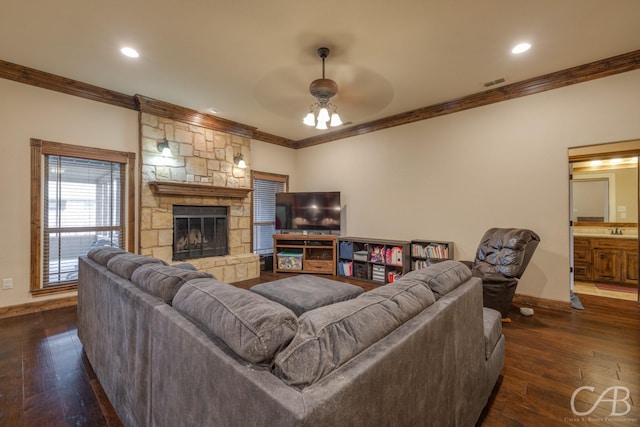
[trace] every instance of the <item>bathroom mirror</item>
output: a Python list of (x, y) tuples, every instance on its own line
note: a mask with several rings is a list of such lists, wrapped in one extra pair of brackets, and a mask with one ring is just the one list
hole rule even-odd
[(638, 180), (637, 157), (603, 160), (579, 162), (573, 164), (573, 205), (572, 220), (579, 222), (624, 223), (638, 223)]

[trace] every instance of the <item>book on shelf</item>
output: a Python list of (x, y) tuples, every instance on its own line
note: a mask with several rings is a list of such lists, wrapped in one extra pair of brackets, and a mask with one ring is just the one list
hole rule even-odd
[(412, 246), (412, 257), (429, 258), (438, 258), (445, 259), (449, 258), (449, 249), (448, 245), (435, 243), (424, 245), (414, 243)]
[(417, 270), (425, 268), (429, 265), (428, 264), (426, 260), (413, 260), (412, 263), (411, 269), (413, 270)]

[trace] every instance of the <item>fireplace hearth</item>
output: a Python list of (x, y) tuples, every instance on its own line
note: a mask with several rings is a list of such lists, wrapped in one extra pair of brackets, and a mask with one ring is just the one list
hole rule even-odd
[(229, 254), (228, 243), (228, 224), (227, 220), (228, 214), (228, 208), (224, 206), (189, 206), (173, 205), (173, 261), (218, 256), (224, 256)]

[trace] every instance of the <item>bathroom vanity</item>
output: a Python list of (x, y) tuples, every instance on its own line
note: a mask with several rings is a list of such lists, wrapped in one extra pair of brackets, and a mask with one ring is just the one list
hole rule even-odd
[(638, 242), (637, 227), (574, 227), (574, 279), (580, 281), (586, 281), (618, 284), (632, 286), (638, 286)]

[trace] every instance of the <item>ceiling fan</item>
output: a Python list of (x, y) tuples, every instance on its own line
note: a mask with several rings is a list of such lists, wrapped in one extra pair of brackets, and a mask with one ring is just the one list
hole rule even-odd
[(318, 129), (323, 130), (327, 129), (327, 123), (332, 127), (341, 126), (343, 123), (337, 111), (337, 107), (329, 101), (338, 93), (338, 86), (336, 82), (330, 79), (325, 78), (325, 60), (331, 51), (326, 47), (321, 47), (316, 51), (322, 60), (322, 78), (314, 80), (309, 87), (309, 92), (316, 98), (316, 102), (310, 106), (310, 110), (303, 120), (304, 125), (314, 126)]
[[(342, 116), (348, 112), (348, 121), (342, 118), (343, 126), (372, 119), (390, 103), (394, 96), (392, 84), (376, 71), (352, 63), (342, 62), (332, 63), (331, 75), (335, 80), (323, 78), (315, 80), (309, 85), (310, 62), (311, 54), (307, 54), (305, 49), (302, 53), (303, 61), (279, 66), (266, 73), (254, 88), (254, 96), (267, 112), (288, 119), (298, 116), (303, 108), (307, 110), (306, 115), (314, 110), (309, 108), (309, 93), (316, 98), (314, 104), (320, 105), (318, 98), (328, 97), (327, 103), (339, 104)], [(329, 54), (327, 47), (314, 48), (312, 53), (315, 61)], [(324, 123), (327, 127), (331, 126), (331, 118), (332, 108), (327, 108), (328, 120)], [(302, 126), (310, 130), (319, 124), (315, 116), (315, 125)], [(332, 46), (331, 50), (332, 58), (337, 52)], [(340, 82), (339, 94), (336, 81)]]

